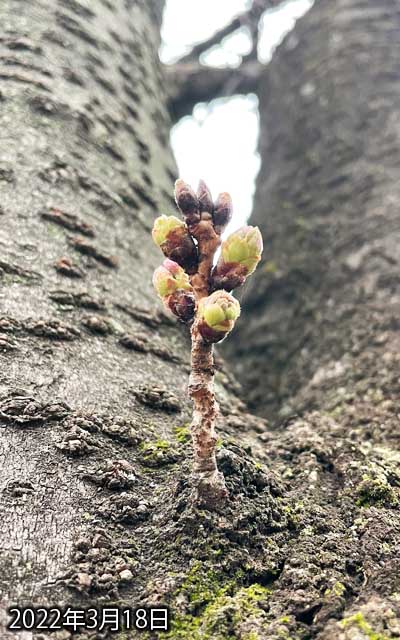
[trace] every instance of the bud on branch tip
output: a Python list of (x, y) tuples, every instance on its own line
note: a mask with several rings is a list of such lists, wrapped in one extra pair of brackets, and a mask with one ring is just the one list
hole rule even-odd
[(194, 293), (189, 281), (189, 277), (179, 265), (170, 259), (166, 259), (163, 264), (155, 270), (153, 277), (153, 284), (158, 294), (162, 299), (166, 308), (176, 316), (183, 322), (190, 322), (194, 316), (196, 307), (196, 303)]
[(213, 213), (214, 209), (212, 198), (210, 191), (204, 181), (200, 179), (197, 194), (199, 204), (199, 208), (200, 212), (207, 212), (211, 214)]
[(261, 234), (258, 227), (244, 226), (229, 236), (222, 244), (222, 256), (225, 263), (232, 262), (236, 262), (245, 267), (248, 275), (252, 274), (261, 258), (261, 254), (263, 249), (263, 243)]
[(216, 201), (214, 210), (213, 219), (214, 225), (217, 232), (221, 234), (222, 232), (229, 223), (232, 217), (233, 210), (231, 197), (228, 193), (224, 192), (219, 195)]
[(182, 268), (176, 263), (170, 259), (166, 259), (161, 266), (156, 269), (153, 276), (153, 284), (159, 296), (162, 298), (171, 294), (178, 290), (191, 290), (191, 287), (188, 276)]
[(182, 180), (180, 179), (175, 182), (175, 197), (176, 203), (181, 212), (184, 217), (185, 221), (189, 227), (195, 225), (200, 221), (199, 204), (198, 198), (190, 186)]
[(193, 273), (197, 270), (198, 258), (197, 249), (191, 236), (184, 222), (173, 216), (162, 215), (155, 220), (152, 232), (152, 236), (155, 244), (159, 246), (166, 257), (174, 261), (184, 268), (189, 273)]
[(161, 215), (155, 220), (152, 232), (152, 236), (155, 244), (161, 247), (167, 240), (170, 233), (171, 232), (178, 229), (185, 229), (185, 224), (175, 216), (171, 216)]
[(209, 296), (200, 300), (198, 307), (199, 331), (205, 341), (212, 343), (222, 341), (233, 328), (236, 320), (240, 314), (240, 304), (232, 295), (225, 291), (217, 291)]
[(217, 264), (213, 271), (212, 278), (213, 288), (231, 290), (243, 284), (247, 277), (252, 274), (261, 258), (263, 247), (262, 237), (258, 227), (244, 226), (229, 236), (222, 244), (221, 254)]

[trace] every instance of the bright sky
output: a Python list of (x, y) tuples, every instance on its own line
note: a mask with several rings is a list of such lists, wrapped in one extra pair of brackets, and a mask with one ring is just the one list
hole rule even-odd
[[(180, 176), (195, 187), (200, 178), (204, 179), (215, 197), (221, 190), (230, 192), (234, 205), (234, 217), (228, 229), (228, 233), (243, 224), (251, 213), (255, 179), (259, 168), (259, 158), (257, 152), (258, 128), (258, 108), (256, 95), (238, 96), (228, 99), (217, 99), (208, 104), (197, 104), (191, 116), (184, 117), (171, 131), (171, 141), (178, 165)], [(162, 60), (167, 63), (173, 62), (190, 50), (192, 45), (207, 38), (237, 15), (249, 7), (250, 0), (167, 0), (162, 33), (163, 42), (160, 53)], [(267, 11), (262, 22), (259, 47), (259, 58), (268, 63), (275, 48), (293, 27), (296, 20), (311, 7), (313, 0), (289, 0), (277, 8)], [(214, 66), (235, 66), (240, 63), (241, 57), (249, 51), (250, 41), (246, 30), (242, 29), (234, 35), (225, 39), (223, 46), (214, 48), (201, 61)]]

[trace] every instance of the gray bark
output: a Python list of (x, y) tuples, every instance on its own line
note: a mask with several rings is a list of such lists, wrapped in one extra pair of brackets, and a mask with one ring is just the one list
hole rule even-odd
[[(330, 400), (325, 396), (353, 375), (353, 383), (372, 385), (372, 374), (384, 352), (395, 347), (399, 299), (399, 213), (396, 204), (399, 199), (399, 120), (398, 99), (400, 87), (397, 81), (400, 16), (398, 3), (388, 0), (378, 4), (368, 1), (342, 0), (336, 3), (322, 2), (300, 22), (295, 32), (287, 37), (265, 75), (260, 96), (261, 128), (260, 153), (263, 160), (259, 176), (252, 222), (262, 228), (265, 244), (264, 261), (244, 291), (243, 300), (250, 313), (244, 315), (239, 326), (239, 339), (226, 343), (237, 355), (238, 371), (246, 373), (246, 388), (250, 405), (263, 415), (287, 415), (299, 408), (320, 406)], [(383, 383), (377, 371), (374, 386)], [(369, 348), (369, 357), (363, 357), (364, 348)]]
[[(188, 358), (176, 329), (167, 325), (151, 291), (151, 275), (158, 258), (149, 234), (156, 209), (170, 207), (171, 178), (176, 169), (167, 145), (169, 121), (164, 108), (164, 88), (156, 56), (161, 6), (157, 3), (48, 1), (20, 2), (9, 0), (1, 3), (1, 169), (1, 379), (1, 480), (2, 494), (1, 577), (3, 598), (14, 601), (44, 595), (68, 563), (73, 542), (99, 489), (81, 478), (97, 462), (124, 457), (116, 443), (123, 431), (149, 421), (150, 412), (144, 408), (145, 390), (140, 396), (139, 385), (147, 385), (161, 401), (157, 387), (174, 372), (174, 391), (183, 398)], [(121, 428), (105, 437), (78, 428), (82, 420), (109, 413), (111, 427), (119, 415)], [(161, 437), (172, 419), (160, 412), (156, 436)], [(68, 457), (75, 445), (82, 461)], [(65, 415), (72, 419), (71, 427), (60, 426)], [(62, 267), (67, 257), (75, 267)], [(67, 444), (75, 427), (74, 445)]]
[[(363, 376), (352, 400), (346, 391), (355, 384), (351, 376), (337, 404), (289, 421), (272, 430), (264, 419), (247, 414), (233, 379), (219, 362), (217, 397), (220, 406), (218, 466), (224, 473), (230, 497), (221, 513), (199, 510), (190, 501), (191, 448), (187, 431), (192, 409), (186, 395), (189, 360), (187, 335), (164, 315), (150, 287), (152, 270), (161, 261), (149, 233), (155, 214), (173, 211), (170, 196), (175, 168), (168, 145), (165, 83), (156, 58), (161, 5), (157, 2), (59, 0), (55, 2), (3, 0), (1, 7), (0, 113), (2, 142), (0, 175), (1, 285), (0, 511), (1, 515), (0, 556), (1, 622), (4, 627), (7, 604), (83, 605), (165, 603), (172, 608), (171, 638), (193, 640), (308, 638), (389, 638), (398, 636), (398, 506), (400, 475), (394, 444), (398, 442), (396, 324), (387, 324), (372, 347), (350, 355), (356, 374), (366, 356), (380, 385)], [(267, 192), (271, 213), (286, 211), (273, 187), (286, 183), (289, 202), (297, 202), (312, 123), (321, 140), (322, 165), (314, 157), (312, 171), (336, 178), (333, 149), (365, 144), (353, 166), (351, 152), (337, 157), (350, 170), (368, 165), (378, 200), (359, 195), (358, 187), (344, 198), (342, 179), (331, 185), (343, 242), (352, 229), (344, 201), (354, 197), (351, 212), (363, 211), (380, 232), (371, 201), (380, 203), (394, 235), (396, 208), (388, 206), (395, 194), (396, 155), (391, 135), (397, 130), (392, 81), (396, 47), (388, 29), (398, 18), (397, 6), (384, 0), (381, 11), (367, 2), (336, 2), (337, 16), (328, 0), (322, 0), (297, 29), (298, 46), (290, 39), (282, 46), (265, 80), (268, 108), (280, 145), (263, 117), (262, 151), (275, 159), (273, 177), (261, 170), (257, 211), (264, 207)], [(345, 97), (357, 100), (351, 116), (364, 115), (368, 133), (384, 146), (369, 146), (362, 131), (351, 145), (353, 127), (339, 107)], [(325, 82), (330, 71), (338, 97), (320, 102), (309, 88), (294, 92), (299, 81)], [(382, 74), (380, 101), (364, 110), (367, 69)], [(379, 318), (392, 319), (394, 295), (373, 298)], [(354, 16), (364, 25), (360, 10), (375, 13), (377, 28), (359, 34)], [(249, 291), (242, 315), (258, 327), (256, 297)], [(366, 305), (350, 317), (362, 338)], [(349, 37), (349, 51), (336, 51), (342, 28)], [(332, 21), (336, 24), (332, 56), (326, 49)], [(308, 192), (319, 203), (327, 188), (320, 186)], [(272, 233), (271, 217), (269, 251), (272, 239), (285, 236), (283, 226)], [(358, 76), (349, 71), (349, 60), (357, 60)], [(118, 639), (144, 637), (131, 631)], [(393, 250), (390, 237), (384, 251)], [(327, 355), (321, 344), (321, 364)], [(376, 272), (382, 267), (378, 252)]]
[[(187, 433), (193, 407), (186, 397), (190, 355), (188, 334), (165, 314), (151, 287), (151, 274), (162, 258), (149, 235), (154, 218), (161, 212), (176, 212), (171, 196), (176, 169), (168, 143), (169, 121), (164, 77), (157, 58), (162, 2), (102, 1), (91, 2), (71, 0), (21, 2), (10, 0), (1, 2), (0, 116), (1, 126), (0, 205), (1, 280), (0, 473), (0, 615), (1, 637), (6, 637), (7, 605), (84, 605), (115, 601), (133, 606), (160, 600), (171, 604), (188, 571), (190, 557), (208, 559), (202, 547), (205, 528), (218, 522), (219, 515), (192, 512), (188, 482), (191, 448)], [(263, 422), (247, 417), (242, 403), (228, 390), (236, 387), (219, 365), (216, 394), (225, 417), (225, 436)], [(239, 465), (229, 461), (232, 454), (224, 454), (232, 477), (229, 483), (232, 501), (243, 485)], [(131, 571), (131, 580), (121, 577), (123, 570)], [(235, 454), (240, 462), (245, 451)]]
[(398, 590), (400, 525), (398, 508), (400, 479), (398, 402), (399, 394), (399, 296), (400, 228), (399, 207), (400, 127), (398, 65), (400, 50), (400, 8), (398, 2), (362, 0), (319, 0), (280, 46), (261, 83), (260, 104), (261, 128), (260, 151), (262, 160), (251, 223), (260, 225), (265, 241), (264, 259), (242, 294), (242, 306), (246, 310), (225, 350), (245, 386), (245, 396), (253, 410), (274, 420), (275, 432), (265, 434), (266, 452), (275, 461), (283, 456), (282, 474), (290, 479), (292, 495), (296, 494), (308, 523), (286, 557), (284, 570), (275, 584), (274, 603), (289, 599), (288, 610), (303, 606), (300, 617), (310, 625), (304, 638), (390, 638), (399, 636)]

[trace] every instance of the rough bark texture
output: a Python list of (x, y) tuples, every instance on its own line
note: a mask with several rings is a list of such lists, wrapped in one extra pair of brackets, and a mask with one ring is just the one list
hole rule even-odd
[[(296, 346), (288, 319), (321, 332), (324, 340), (310, 340), (308, 363), (293, 359), (294, 406), (324, 398), (326, 407), (271, 430), (265, 420), (245, 413), (234, 384), (222, 370), (217, 374), (217, 397), (221, 408), (219, 461), (230, 495), (222, 514), (198, 510), (190, 501), (190, 404), (186, 397), (189, 351), (182, 332), (163, 315), (151, 289), (151, 272), (160, 260), (149, 233), (155, 214), (169, 209), (175, 167), (168, 149), (163, 80), (156, 58), (160, 5), (154, 1), (1, 1), (0, 113), (2, 138), (0, 176), (1, 273), (0, 482), (1, 499), (0, 572), (2, 626), (7, 604), (29, 602), (54, 604), (167, 603), (174, 615), (169, 639), (255, 640), (356, 638), (382, 640), (399, 636), (398, 588), (399, 494), (398, 418), (395, 403), (398, 392), (398, 347), (396, 303), (397, 153), (396, 71), (398, 4), (321, 0), (280, 49), (266, 80), (262, 148), (271, 171), (261, 170), (256, 218), (267, 212), (271, 254), (282, 273), (258, 282), (267, 302), (277, 296), (265, 315), (267, 333)], [(300, 292), (306, 290), (293, 256), (311, 278), (307, 294), (325, 322), (307, 325)], [(254, 292), (245, 301), (247, 323), (252, 309), (255, 336), (264, 310)], [(313, 398), (301, 390), (301, 383), (322, 366)], [(343, 260), (367, 247), (357, 267), (343, 267)], [(279, 294), (285, 287), (299, 309), (298, 318)], [(346, 369), (334, 380), (328, 363), (333, 360)], [(113, 636), (119, 640), (146, 636), (132, 633)], [(331, 270), (324, 270), (328, 256), (335, 256)], [(246, 377), (259, 360), (247, 361)], [(277, 360), (268, 347), (271, 368)], [(303, 205), (303, 223), (295, 222)], [(285, 335), (276, 329), (286, 322)]]
[[(248, 564), (248, 550), (240, 550), (235, 535), (237, 517), (252, 523), (256, 513), (263, 513), (263, 523), (272, 518), (270, 482), (244, 449), (238, 446), (240, 435), (264, 423), (243, 413), (243, 406), (228, 389), (236, 387), (223, 371), (217, 371), (216, 389), (223, 416), (221, 458), (231, 496), (225, 519), (190, 508), (190, 420), (192, 408), (187, 396), (189, 341), (180, 328), (165, 316), (154, 297), (150, 275), (160, 259), (149, 235), (155, 215), (174, 207), (171, 196), (176, 170), (169, 148), (164, 81), (157, 58), (161, 2), (49, 0), (3, 0), (0, 7), (0, 106), (1, 136), (0, 193), (1, 252), (0, 501), (0, 635), (5, 639), (6, 607), (13, 604), (85, 605), (111, 601), (131, 605), (162, 601), (174, 607), (173, 638), (179, 625), (188, 639), (193, 625), (216, 592), (216, 585), (232, 581), (232, 594), (256, 579), (252, 570), (259, 554)], [(214, 570), (217, 577), (195, 611), (185, 594), (195, 589), (195, 575), (211, 577)], [(249, 567), (233, 582), (240, 561)], [(254, 497), (245, 506), (239, 498), (244, 493)], [(233, 444), (227, 434), (238, 434)], [(70, 637), (67, 631), (52, 637)], [(221, 544), (224, 561), (219, 568)], [(233, 539), (224, 539), (228, 529)]]
[[(280, 48), (265, 77), (260, 97), (261, 127), (260, 151), (263, 161), (258, 180), (253, 222), (262, 228), (265, 244), (264, 261), (242, 296), (253, 320), (243, 319), (240, 328), (240, 340), (226, 346), (238, 345), (238, 371), (246, 371), (246, 383), (250, 405), (266, 415), (274, 414), (278, 407), (287, 415), (296, 408), (320, 404), (324, 385), (337, 388), (353, 367), (357, 370), (357, 379), (371, 381), (371, 365), (377, 366), (377, 358), (361, 360), (360, 353), (373, 335), (378, 353), (390, 349), (390, 343), (397, 335), (399, 264), (399, 155), (398, 142), (400, 133), (398, 99), (400, 88), (397, 78), (398, 69), (400, 10), (397, 2), (386, 0), (378, 4), (369, 1), (341, 0), (337, 3), (322, 2), (302, 20)], [(258, 357), (262, 349), (266, 358)]]
[[(246, 398), (254, 411), (276, 420), (276, 430), (265, 435), (267, 455), (282, 459), (282, 476), (290, 479), (290, 489), (297, 498), (304, 526), (292, 545), (279, 580), (274, 583), (273, 601), (287, 602), (287, 610), (299, 609), (295, 617), (309, 625), (305, 638), (399, 638), (399, 541), (400, 432), (398, 411), (400, 346), (399, 335), (400, 158), (399, 147), (400, 125), (398, 67), (400, 51), (400, 8), (398, 2), (362, 0), (319, 0), (279, 48), (266, 73), (260, 98), (262, 166), (258, 177), (255, 208), (251, 223), (260, 225), (265, 243), (264, 260), (242, 295), (242, 304), (246, 310), (224, 351), (237, 365), (238, 377), (244, 382)], [(290, 628), (289, 635), (297, 638), (298, 629)]]
[[(1, 38), (1, 161), (0, 170), (1, 208), (1, 427), (2, 546), (1, 575), (3, 598), (19, 601), (22, 597), (42, 597), (69, 563), (73, 542), (94, 504), (102, 474), (93, 470), (103, 463), (127, 487), (138, 480), (132, 469), (127, 475), (113, 460), (127, 457), (123, 449), (144, 440), (146, 431), (151, 439), (161, 438), (171, 419), (162, 416), (180, 411), (179, 397), (184, 396), (187, 358), (179, 336), (153, 302), (150, 273), (158, 258), (148, 235), (156, 209), (172, 205), (169, 195), (175, 166), (168, 149), (168, 120), (163, 104), (164, 89), (156, 56), (161, 3), (47, 1), (21, 2), (6, 0), (0, 6)], [(173, 369), (175, 397), (159, 388), (159, 380), (167, 380)]]

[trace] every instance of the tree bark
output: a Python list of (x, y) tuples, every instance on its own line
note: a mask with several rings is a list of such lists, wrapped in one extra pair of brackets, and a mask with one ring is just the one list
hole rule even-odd
[[(246, 519), (239, 495), (266, 486), (256, 511), (272, 501), (268, 480), (239, 442), (246, 443), (249, 433), (264, 422), (247, 415), (233, 379), (217, 362), (216, 391), (222, 415), (219, 432), (225, 444), (218, 453), (230, 492), (226, 518), (194, 508), (190, 496), (191, 448), (188, 435), (192, 409), (187, 393), (190, 364), (189, 336), (163, 312), (152, 289), (151, 276), (161, 257), (150, 236), (151, 224), (160, 211), (174, 212), (173, 190), (176, 168), (168, 143), (169, 126), (165, 80), (157, 58), (162, 2), (48, 0), (4, 0), (0, 7), (0, 110), (1, 132), (0, 193), (1, 290), (0, 339), (0, 497), (0, 637), (32, 638), (31, 630), (18, 634), (6, 631), (8, 605), (95, 606), (112, 602), (133, 607), (161, 601), (174, 607), (173, 634), (178, 625), (187, 626), (186, 637), (192, 637), (190, 605), (182, 600), (191, 569), (204, 566), (204, 574), (215, 571), (222, 585), (237, 571), (237, 562), (249, 555), (245, 549), (237, 554), (235, 542), (228, 543), (221, 571), (216, 551), (228, 529), (233, 534), (239, 513)], [(54, 633), (53, 638), (76, 637), (72, 629)], [(236, 591), (248, 581), (248, 572), (233, 584)], [(242, 477), (242, 465), (249, 467), (247, 488)], [(143, 636), (131, 629), (129, 637)]]
[[(127, 473), (110, 461), (128, 456), (123, 450), (154, 430), (153, 439), (161, 438), (176, 418), (185, 390), (188, 357), (177, 328), (170, 325), (153, 298), (150, 274), (158, 259), (149, 234), (156, 209), (171, 207), (171, 180), (176, 170), (167, 142), (169, 122), (164, 105), (165, 90), (156, 57), (162, 3), (106, 2), (85, 3), (72, 0), (22, 2), (7, 0), (1, 3), (1, 166), (0, 170), (1, 208), (1, 447), (2, 527), (1, 580), (3, 603), (28, 598), (46, 598), (69, 563), (73, 545), (86, 518), (91, 529), (100, 475), (87, 476), (96, 465), (105, 464), (126, 484), (139, 482), (133, 471)], [(159, 382), (170, 379), (172, 370), (175, 378), (165, 393)]]
[[(254, 211), (251, 222), (261, 226), (265, 242), (264, 261), (242, 295), (251, 317), (245, 314), (239, 323), (238, 339), (225, 344), (237, 355), (238, 371), (246, 371), (246, 389), (251, 407), (266, 415), (288, 415), (296, 409), (326, 405), (329, 390), (348, 383), (349, 378), (371, 384), (372, 371), (378, 364), (376, 355), (389, 349), (397, 333), (400, 229), (397, 203), (400, 154), (398, 150), (399, 123), (397, 68), (399, 40), (400, 12), (397, 3), (389, 0), (377, 4), (367, 1), (341, 0), (337, 3), (322, 2), (300, 22), (295, 32), (287, 37), (265, 75), (260, 96), (261, 130), (260, 153), (263, 160), (258, 179)], [(371, 338), (376, 342), (368, 357), (360, 357), (366, 347), (371, 349)]]
[[(218, 467), (224, 474), (230, 497), (221, 513), (198, 509), (191, 501), (189, 425), (192, 411), (187, 395), (189, 338), (162, 313), (151, 289), (151, 273), (161, 258), (149, 234), (155, 214), (171, 208), (172, 181), (176, 170), (168, 145), (165, 80), (156, 59), (161, 3), (124, 0), (68, 0), (23, 2), (4, 0), (1, 4), (0, 112), (2, 139), (0, 174), (1, 269), (0, 542), (1, 634), (5, 639), (6, 606), (20, 604), (81, 606), (168, 604), (172, 614), (169, 638), (193, 640), (308, 638), (389, 638), (398, 636), (398, 504), (400, 473), (394, 445), (398, 444), (396, 323), (393, 317), (397, 294), (376, 293), (371, 313), (386, 321), (370, 349), (360, 319), (369, 319), (360, 293), (348, 324), (360, 336), (359, 351), (348, 352), (354, 376), (343, 382), (336, 405), (285, 422), (282, 429), (270, 429), (266, 420), (247, 414), (231, 374), (217, 361), (216, 392), (220, 407)], [(353, 163), (351, 153), (337, 156), (354, 177), (356, 188), (334, 200), (338, 239), (353, 241), (352, 228), (365, 235), (373, 222), (378, 241), (386, 235), (377, 209), (391, 229), (384, 253), (393, 251), (395, 236), (396, 121), (394, 74), (397, 42), (388, 28), (399, 20), (394, 3), (336, 2), (337, 14), (328, 0), (320, 0), (296, 33), (280, 49), (267, 80), (270, 116), (280, 140), (263, 128), (262, 150), (275, 160), (274, 173), (259, 179), (258, 211), (268, 192), (272, 236), (272, 211), (287, 212), (273, 186), (285, 183), (293, 212), (299, 194), (311, 129), (332, 148), (318, 147), (323, 163), (314, 158), (313, 171), (328, 177), (335, 148), (352, 141), (353, 122), (362, 122), (375, 145), (359, 130), (350, 150), (362, 148)], [(299, 80), (310, 77), (324, 85), (331, 72), (337, 94), (319, 102)], [(243, 313), (257, 330), (262, 313), (251, 291)], [(365, 164), (377, 190), (367, 200), (362, 191)], [(377, 252), (372, 273), (395, 276)], [(328, 189), (323, 182), (309, 194), (319, 209)], [(338, 105), (357, 95), (351, 118)], [(374, 13), (376, 28), (365, 31), (364, 14)], [(144, 636), (133, 630), (113, 635), (119, 640)], [(53, 638), (91, 637), (65, 630)], [(339, 305), (354, 276), (333, 299)], [(341, 52), (336, 51), (342, 30), (346, 37)], [(371, 95), (380, 78), (380, 100)], [(338, 180), (331, 194), (341, 193), (343, 181)], [(332, 56), (327, 49), (333, 25)], [(321, 344), (321, 364), (329, 353)], [(360, 227), (360, 210), (369, 224)], [(356, 60), (357, 75), (347, 68)]]
[(264, 259), (242, 296), (244, 312), (232, 337), (224, 349), (244, 384), (245, 396), (253, 410), (276, 421), (275, 432), (265, 434), (266, 454), (275, 459), (286, 455), (286, 463), (282, 463), (282, 474), (290, 479), (308, 524), (291, 548), (279, 580), (275, 582), (274, 601), (290, 600), (287, 610), (297, 609), (296, 617), (309, 625), (307, 638), (393, 638), (399, 633), (398, 591), (400, 526), (398, 507), (400, 478), (398, 402), (399, 392), (399, 308), (400, 216), (399, 212), (400, 130), (398, 63), (400, 52), (400, 9), (397, 2), (362, 0), (320, 0), (281, 44), (260, 85), (261, 164), (251, 224), (260, 225), (265, 241)]

